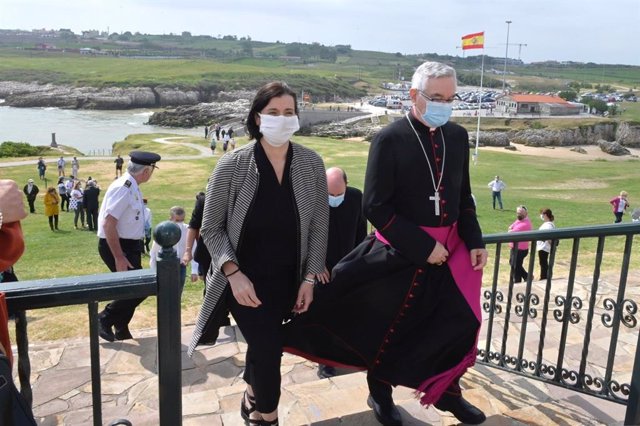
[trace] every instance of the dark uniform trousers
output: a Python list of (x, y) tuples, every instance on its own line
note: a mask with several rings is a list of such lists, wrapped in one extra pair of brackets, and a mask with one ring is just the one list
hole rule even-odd
[[(137, 306), (144, 301), (146, 297), (138, 298), (120, 300), (116, 300), (108, 304), (105, 308), (99, 315), (108, 326), (113, 325), (117, 330), (125, 328), (131, 320)], [(142, 269), (141, 262), (142, 244), (142, 240), (124, 239), (120, 239), (120, 244), (124, 254), (133, 267), (133, 270)], [(99, 253), (103, 261), (112, 272), (116, 272), (115, 259), (107, 243), (106, 239), (101, 238), (99, 241)]]

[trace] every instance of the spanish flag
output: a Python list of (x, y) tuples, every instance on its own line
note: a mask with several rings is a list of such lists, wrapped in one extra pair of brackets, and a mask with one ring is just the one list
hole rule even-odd
[(462, 50), (473, 49), (477, 49), (484, 48), (484, 32), (475, 33), (466, 35), (462, 37)]

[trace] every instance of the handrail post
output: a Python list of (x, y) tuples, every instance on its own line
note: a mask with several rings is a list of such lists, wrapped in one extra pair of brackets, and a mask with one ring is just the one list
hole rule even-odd
[(99, 341), (98, 306), (96, 301), (88, 303), (89, 328), (90, 344), (91, 374), (92, 392), (93, 422), (94, 426), (102, 426), (101, 387), (100, 360)]
[(154, 234), (155, 241), (162, 246), (157, 263), (157, 304), (158, 348), (159, 411), (160, 426), (173, 426), (182, 424), (181, 351), (180, 282), (179, 260), (176, 251), (173, 247), (180, 239), (181, 232), (177, 225), (169, 221), (165, 221), (155, 227)]
[(630, 384), (630, 392), (627, 403), (627, 408), (626, 408), (624, 424), (627, 425), (631, 425), (640, 424), (640, 334), (639, 332), (636, 348), (632, 374)]

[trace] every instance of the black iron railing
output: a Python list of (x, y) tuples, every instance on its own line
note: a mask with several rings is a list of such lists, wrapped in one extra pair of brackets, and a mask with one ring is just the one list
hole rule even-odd
[(159, 424), (163, 426), (182, 425), (180, 318), (179, 260), (172, 246), (179, 240), (180, 232), (176, 225), (165, 221), (157, 226), (154, 235), (158, 243), (163, 247), (157, 265), (157, 274), (149, 270), (143, 270), (10, 283), (3, 284), (9, 310), (16, 314), (16, 337), (18, 349), (18, 367), (22, 394), (31, 402), (30, 374), (26, 318), (25, 311), (35, 309), (84, 304), (88, 304), (93, 414), (93, 425), (102, 426), (100, 363), (97, 314), (99, 301), (135, 298), (157, 295), (158, 377), (159, 383)]
[[(601, 398), (627, 405), (625, 424), (640, 424), (640, 342), (637, 327), (638, 303), (635, 290), (630, 294), (631, 285), (640, 286), (640, 249), (632, 252), (634, 236), (640, 234), (640, 223), (610, 225), (487, 235), (484, 240), (490, 253), (493, 272), (490, 278), (487, 273), (483, 292), (483, 309), (485, 317), (478, 350), (478, 362), (487, 365)], [(509, 248), (508, 243), (529, 242), (527, 277), (522, 283), (514, 282), (515, 264), (509, 260), (514, 257), (516, 248)], [(536, 280), (536, 240), (552, 240), (549, 256), (549, 272), (546, 280)], [(596, 339), (607, 350), (591, 356), (595, 349), (592, 340)], [(634, 279), (629, 281), (630, 271)]]

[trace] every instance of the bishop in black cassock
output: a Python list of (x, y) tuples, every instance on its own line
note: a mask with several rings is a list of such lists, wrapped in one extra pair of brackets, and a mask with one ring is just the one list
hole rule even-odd
[(471, 192), (469, 173), (469, 146), (467, 130), (456, 124), (429, 125), (427, 111), (434, 102), (450, 104), (455, 93), (455, 70), (436, 63), (438, 69), (444, 67), (454, 74), (420, 79), (410, 92), (413, 103), (413, 110), (378, 133), (370, 145), (363, 200), (365, 215), (377, 230), (334, 267), (331, 282), (325, 286), (317, 285), (314, 301), (309, 311), (288, 324), (288, 339), (285, 350), (328, 365), (352, 367), (368, 371), (368, 381), (374, 402), (369, 400), (379, 421), (384, 424), (402, 424), (391, 398), (391, 386), (401, 385), (416, 389), (424, 405), (435, 404), (436, 408), (452, 412), (460, 420), (467, 423), (482, 423), (485, 415), (462, 398), (457, 381), (475, 361), (477, 339), (481, 320), (480, 293), (482, 270), (487, 258)]

